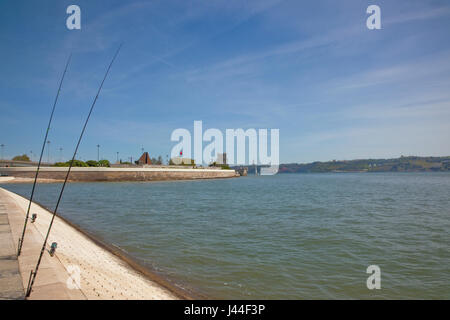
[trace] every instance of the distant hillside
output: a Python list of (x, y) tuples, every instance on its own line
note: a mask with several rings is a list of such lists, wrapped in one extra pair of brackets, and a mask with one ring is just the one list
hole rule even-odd
[[(422, 157), (412, 156), (404, 157), (392, 159), (372, 159), (350, 160), (336, 160), (325, 162), (316, 162), (304, 164), (290, 163), (292, 164), (280, 164), (279, 173), (311, 173), (334, 172), (433, 172), (450, 171), (450, 156), (444, 157)], [(254, 166), (249, 166), (248, 175), (254, 174)]]

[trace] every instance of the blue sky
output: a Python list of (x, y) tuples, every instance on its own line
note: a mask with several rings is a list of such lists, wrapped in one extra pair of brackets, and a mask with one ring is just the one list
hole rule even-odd
[[(74, 54), (64, 83), (50, 135), (52, 160), (59, 160), (61, 146), (65, 161), (71, 156), (82, 125), (107, 65), (119, 43), (124, 41), (124, 45), (100, 96), (79, 151), (79, 159), (97, 159), (97, 144), (101, 144), (100, 157), (115, 160), (117, 150), (121, 159), (138, 157), (143, 146), (153, 156), (169, 154), (175, 143), (170, 141), (170, 135), (175, 128), (193, 129), (193, 120), (202, 120), (204, 128), (276, 128), (280, 128), (280, 159), (281, 163), (339, 159), (398, 157), (402, 155), (450, 155), (450, 5), (448, 1), (323, 1), (234, 0), (220, 1), (74, 1), (1, 1), (0, 6), (0, 143), (5, 144), (5, 157), (25, 153), (38, 155), (59, 80), (68, 54)], [(81, 7), (81, 30), (67, 30), (66, 25), (66, 7), (75, 3)], [(381, 7), (382, 30), (368, 30), (366, 9), (371, 3)]]

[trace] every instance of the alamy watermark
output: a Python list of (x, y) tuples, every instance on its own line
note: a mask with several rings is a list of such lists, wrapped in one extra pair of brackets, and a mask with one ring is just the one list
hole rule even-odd
[(381, 270), (379, 266), (377, 265), (371, 265), (367, 267), (366, 273), (371, 274), (367, 279), (366, 284), (368, 289), (370, 290), (377, 289), (381, 289)]
[[(219, 129), (209, 128), (203, 132), (203, 125), (202, 121), (194, 121), (193, 136), (188, 129), (180, 128), (173, 131), (171, 135), (171, 141), (179, 142), (171, 149), (171, 160), (177, 164), (191, 164), (192, 159), (196, 165), (209, 164), (216, 161), (221, 155), (226, 155), (226, 164), (231, 165), (256, 165), (261, 166), (261, 175), (273, 175), (277, 173), (279, 168), (279, 129), (258, 129), (250, 128), (244, 131), (242, 128), (236, 129), (226, 129), (224, 134)], [(203, 142), (208, 142), (207, 146), (203, 147)]]
[(366, 19), (366, 25), (369, 30), (372, 30), (377, 29), (377, 30), (381, 29), (381, 10), (379, 6), (377, 5), (371, 5), (367, 7), (366, 13), (371, 15)]
[(66, 27), (70, 30), (75, 30), (73, 29), (80, 30), (81, 28), (81, 10), (79, 6), (77, 5), (71, 5), (67, 7), (66, 12), (66, 13), (71, 15), (66, 19)]

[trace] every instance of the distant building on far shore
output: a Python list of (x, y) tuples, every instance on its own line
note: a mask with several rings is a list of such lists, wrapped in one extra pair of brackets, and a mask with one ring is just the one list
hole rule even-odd
[(227, 160), (226, 153), (218, 153), (217, 155), (217, 159), (216, 163), (219, 164), (225, 164), (223, 165), (227, 164)]
[(174, 157), (175, 158), (171, 158), (169, 162), (170, 165), (182, 165), (182, 164), (186, 165), (190, 165), (195, 166), (195, 161), (192, 159), (188, 158)]
[(148, 152), (144, 152), (141, 156), (138, 161), (138, 165), (143, 165), (147, 164), (148, 165), (152, 164), (151, 160), (149, 156)]

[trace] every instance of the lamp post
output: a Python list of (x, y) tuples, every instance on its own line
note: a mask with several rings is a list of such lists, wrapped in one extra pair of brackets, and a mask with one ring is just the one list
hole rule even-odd
[(48, 165), (50, 162), (50, 143), (52, 143), (48, 140), (47, 139), (47, 144), (48, 158)]
[(117, 156), (116, 161), (116, 163), (119, 163), (119, 152), (116, 152)]
[(60, 162), (63, 162), (62, 157), (62, 152), (63, 148), (61, 147), (59, 148), (60, 154)]
[(100, 146), (98, 143), (97, 148), (98, 149), (97, 156), (97, 161), (99, 161), (99, 150)]
[(0, 145), (1, 149), (1, 158), (3, 161), (3, 154), (5, 145), (3, 144)]
[(34, 151), (30, 150), (30, 159), (32, 163), (33, 161), (33, 152)]

